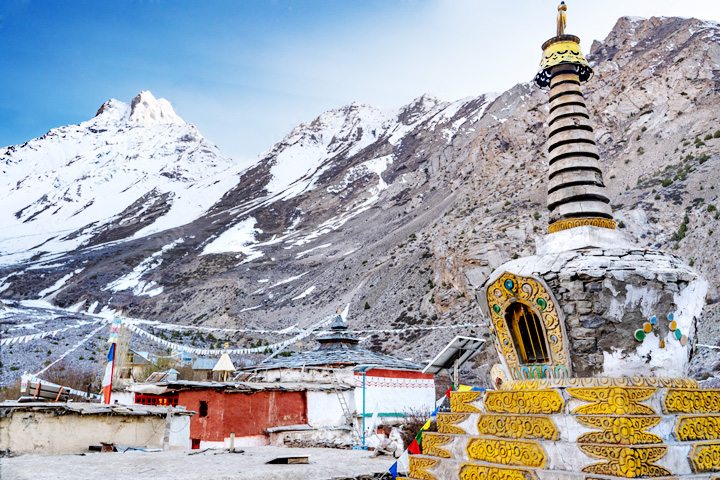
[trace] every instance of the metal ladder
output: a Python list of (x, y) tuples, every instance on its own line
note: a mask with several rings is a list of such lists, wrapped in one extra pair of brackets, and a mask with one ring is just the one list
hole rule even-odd
[(337, 378), (334, 370), (330, 370), (330, 377), (333, 389), (338, 398), (342, 411), (347, 423), (351, 425), (353, 440), (359, 443), (361, 439), (360, 435), (355, 424), (355, 419), (350, 411), (340, 386), (339, 380)]

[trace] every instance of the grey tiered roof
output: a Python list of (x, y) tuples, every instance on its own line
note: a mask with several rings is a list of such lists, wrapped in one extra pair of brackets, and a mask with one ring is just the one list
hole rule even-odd
[(337, 315), (331, 327), (331, 333), (315, 339), (321, 344), (314, 349), (287, 357), (276, 357), (253, 367), (249, 367), (248, 370), (284, 368), (300, 368), (310, 366), (326, 366), (331, 367), (340, 366), (375, 365), (382, 367), (409, 370), (422, 370), (423, 366), (415, 363), (372, 351), (358, 346), (359, 340), (347, 331), (347, 327), (341, 316)]

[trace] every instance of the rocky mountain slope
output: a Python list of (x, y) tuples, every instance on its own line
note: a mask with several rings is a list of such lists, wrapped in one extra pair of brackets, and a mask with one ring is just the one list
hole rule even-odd
[[(545, 204), (547, 94), (527, 81), (499, 95), (483, 95), (450, 103), (425, 95), (395, 112), (354, 104), (327, 112), (297, 127), (244, 171), (172, 112), (170, 105), (144, 92), (129, 105), (110, 100), (89, 123), (56, 129), (39, 139), (0, 150), (5, 186), (0, 211), (4, 228), (0, 242), (0, 295), (8, 299), (43, 299), (59, 306), (93, 311), (122, 307), (131, 315), (185, 324), (282, 328), (298, 323), (303, 326), (349, 302), (352, 329), (484, 323), (476, 298), (476, 289), (493, 269), (514, 256), (532, 254), (536, 237), (548, 231)], [(682, 257), (710, 281), (710, 303), (718, 297), (717, 243), (720, 178), (720, 25), (695, 19), (655, 18), (647, 20), (621, 18), (606, 40), (593, 44), (589, 58), (596, 75), (583, 89), (595, 125), (605, 177), (618, 224), (644, 247), (663, 248)], [(420, 360), (428, 359), (454, 334), (485, 335), (485, 328), (364, 334), (365, 345)], [(709, 360), (698, 375), (715, 367)]]

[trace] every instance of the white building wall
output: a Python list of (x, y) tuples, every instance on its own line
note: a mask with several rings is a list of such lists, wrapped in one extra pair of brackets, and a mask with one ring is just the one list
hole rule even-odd
[(122, 405), (131, 405), (135, 404), (135, 393), (126, 391), (112, 391), (110, 401), (111, 405), (116, 403)]
[[(338, 396), (332, 391), (307, 391), (307, 409), (308, 423), (311, 427), (318, 428), (330, 427), (346, 425), (346, 421), (344, 415)], [(351, 413), (354, 413), (353, 394), (353, 390), (341, 391)]]
[(337, 369), (308, 367), (304, 369), (294, 368), (273, 369), (260, 371), (254, 381), (281, 382), (300, 382), (323, 383), (332, 383), (333, 371), (339, 383), (344, 383), (348, 385), (352, 385), (353, 372), (351, 368)]
[(189, 415), (177, 416), (179, 415), (172, 415), (170, 421), (169, 449), (179, 449), (188, 450), (191, 448), (190, 441), (190, 424), (191, 416)]
[[(435, 392), (434, 379), (396, 378), (375, 374), (371, 371), (366, 374), (365, 383), (365, 414), (372, 414), (376, 412), (381, 416), (389, 416), (381, 414), (403, 414), (411, 411), (432, 412), (435, 407)], [(358, 415), (362, 415), (363, 409), (363, 375), (355, 373), (355, 390), (354, 395)]]

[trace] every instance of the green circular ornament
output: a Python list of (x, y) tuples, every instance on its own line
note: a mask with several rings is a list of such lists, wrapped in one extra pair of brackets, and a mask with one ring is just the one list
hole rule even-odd
[(493, 309), (495, 313), (499, 314), (501, 309), (500, 308), (496, 303), (494, 306), (493, 304)]
[(639, 329), (635, 331), (635, 339), (639, 341), (643, 341), (645, 338), (646, 334), (644, 330), (643, 329)]
[(676, 339), (679, 340), (682, 338), (682, 334), (679, 328), (674, 331)]
[(545, 310), (547, 307), (547, 302), (542, 298), (538, 298), (536, 301), (536, 302), (539, 306), (541, 310)]

